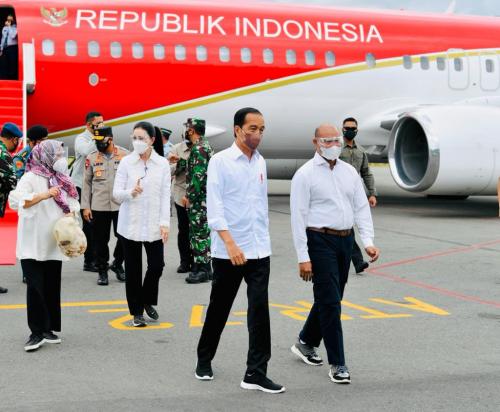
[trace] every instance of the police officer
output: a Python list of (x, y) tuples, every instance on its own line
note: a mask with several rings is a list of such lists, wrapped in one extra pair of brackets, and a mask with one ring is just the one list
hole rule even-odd
[[(9, 122), (5, 123), (0, 133), (0, 218), (4, 216), (7, 201), (10, 191), (14, 190), (17, 184), (17, 180), (15, 174), (12, 157), (10, 153), (15, 151), (19, 144), (19, 140), (22, 136), (22, 132), (16, 124)], [(0, 293), (7, 293), (7, 288), (0, 287)]]
[[(374, 178), (369, 166), (368, 156), (363, 147), (357, 145), (354, 139), (358, 131), (358, 124), (356, 118), (351, 117), (344, 119), (343, 128), (344, 143), (342, 151), (340, 155), (340, 159), (352, 165), (361, 176), (368, 192), (368, 201), (371, 207), (375, 207), (377, 203), (377, 193)], [(352, 262), (357, 274), (361, 274), (370, 264), (364, 260), (361, 250), (355, 240), (353, 241)]]
[(292, 233), (299, 264), (299, 275), (305, 281), (313, 281), (314, 304), (296, 343), (292, 347), (292, 352), (309, 365), (322, 365), (322, 360), (315, 351), (323, 338), (330, 366), (329, 377), (333, 382), (343, 384), (350, 383), (350, 375), (345, 361), (341, 317), (341, 302), (347, 280), (353, 245), (353, 225), (357, 224), (366, 252), (374, 262), (381, 252), (373, 244), (374, 232), (370, 209), (361, 180), (353, 167), (338, 159), (342, 149), (342, 138), (337, 128), (330, 125), (322, 125), (316, 129), (313, 141), (316, 148), (315, 156), (298, 170), (292, 180), (290, 199)]
[(28, 144), (19, 152), (15, 155), (13, 159), (16, 176), (18, 180), (24, 175), (26, 163), (33, 148), (39, 143), (47, 138), (48, 134), (48, 130), (44, 126), (40, 125), (36, 125), (29, 128), (27, 134)]
[(171, 173), (173, 177), (173, 198), (176, 210), (178, 225), (178, 234), (177, 241), (180, 258), (180, 264), (177, 269), (177, 273), (187, 273), (192, 270), (193, 262), (193, 255), (191, 249), (189, 235), (189, 219), (187, 209), (187, 203), (186, 190), (187, 186), (186, 182), (187, 162), (191, 152), (192, 142), (188, 139), (184, 139), (183, 141), (173, 146), (167, 157), (171, 165)]
[(187, 163), (186, 182), (187, 182), (186, 195), (184, 202), (188, 208), (189, 227), (191, 248), (194, 260), (194, 267), (186, 279), (186, 283), (199, 283), (207, 281), (211, 278), (212, 274), (210, 262), (210, 232), (207, 221), (206, 200), (206, 187), (208, 163), (213, 154), (213, 150), (204, 136), (205, 132), (205, 120), (197, 118), (188, 118), (184, 125), (186, 129), (185, 137), (191, 141), (192, 147)]
[(111, 224), (113, 223), (114, 234), (117, 240), (113, 256), (114, 260), (109, 268), (114, 272), (119, 281), (125, 281), (125, 273), (122, 265), (124, 260), (123, 252), (120, 237), (117, 233), (117, 226), (119, 205), (113, 197), (113, 189), (116, 171), (122, 158), (128, 154), (127, 150), (114, 144), (111, 126), (94, 130), (94, 139), (97, 149), (88, 156), (86, 160), (83, 185), (81, 206), (83, 210), (83, 217), (88, 222), (93, 221), (93, 234), (98, 274), (97, 285), (108, 285), (108, 265), (109, 253), (108, 244), (110, 237)]

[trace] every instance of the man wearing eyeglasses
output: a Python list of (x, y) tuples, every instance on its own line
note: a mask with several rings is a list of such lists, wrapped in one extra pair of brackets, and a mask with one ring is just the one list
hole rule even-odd
[[(104, 126), (103, 116), (97, 112), (89, 112), (86, 116), (85, 121), (86, 125), (84, 131), (75, 138), (75, 160), (72, 167), (71, 174), (72, 179), (77, 189), (79, 196), (79, 200), (81, 203), (81, 195), (83, 184), (83, 178), (86, 160), (88, 155), (97, 150), (96, 146), (93, 139), (94, 131), (100, 127)], [(97, 266), (95, 261), (92, 223), (84, 219), (82, 209), (83, 229), (87, 239), (87, 249), (84, 256), (84, 262), (83, 271), (98, 272)]]
[[(362, 178), (368, 193), (368, 200), (370, 207), (374, 208), (377, 204), (377, 193), (374, 178), (369, 166), (368, 155), (362, 146), (356, 144), (355, 139), (358, 132), (358, 124), (356, 118), (350, 117), (344, 120), (343, 125), (343, 129), (344, 143), (342, 151), (339, 158), (353, 166)], [(361, 250), (354, 238), (352, 256), (352, 262), (357, 274), (362, 274), (363, 271), (368, 268), (369, 263), (364, 260)]]
[(374, 232), (370, 209), (360, 177), (354, 168), (338, 158), (341, 152), (343, 140), (337, 128), (331, 125), (325, 124), (316, 129), (313, 141), (316, 151), (314, 158), (310, 160), (297, 171), (292, 180), (290, 199), (292, 233), (299, 264), (299, 275), (305, 282), (313, 280), (314, 304), (296, 343), (291, 348), (292, 352), (309, 365), (320, 366), (323, 362), (316, 350), (323, 338), (330, 366), (329, 377), (335, 383), (350, 383), (350, 375), (345, 361), (341, 320), (341, 302), (348, 276), (353, 244), (353, 225), (357, 225), (367, 254), (371, 257), (372, 262), (378, 259), (380, 252), (373, 244)]

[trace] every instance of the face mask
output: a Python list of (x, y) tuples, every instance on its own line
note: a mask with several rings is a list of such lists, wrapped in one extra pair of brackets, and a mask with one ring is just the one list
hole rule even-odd
[[(19, 140), (21, 139), (17, 138), (16, 138), (15, 142), (16, 140), (16, 142), (13, 148), (10, 150), (8, 150), (12, 153), (16, 152), (17, 149), (19, 145)], [(14, 141), (14, 139), (11, 140)]]
[(149, 146), (146, 142), (137, 140), (135, 140), (134, 139), (133, 144), (134, 151), (141, 155), (145, 153), (149, 147)]
[(320, 145), (321, 152), (321, 156), (329, 160), (335, 160), (340, 156), (342, 149), (340, 146), (334, 146), (328, 148), (322, 147)]
[(98, 150), (103, 153), (107, 150), (110, 144), (109, 140), (105, 142), (103, 141), (96, 141), (95, 143)]
[(349, 139), (347, 140), (352, 140), (356, 137), (357, 133), (357, 130), (344, 130), (343, 132), (344, 138)]
[(68, 170), (68, 163), (66, 158), (60, 158), (54, 163), (53, 168), (54, 171), (59, 173), (66, 174), (67, 174)]

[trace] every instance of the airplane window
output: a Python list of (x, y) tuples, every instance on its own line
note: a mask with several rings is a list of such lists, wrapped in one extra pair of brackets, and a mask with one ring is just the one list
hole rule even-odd
[(463, 60), (460, 58), (454, 58), (454, 67), (455, 71), (461, 72), (463, 69)]
[(297, 61), (296, 54), (297, 53), (293, 50), (290, 49), (286, 50), (286, 60), (287, 64), (291, 65), (295, 65)]
[(445, 58), (441, 57), (438, 57), (436, 60), (438, 70), (443, 71), (446, 69), (446, 62)]
[(185, 46), (181, 45), (176, 45), (175, 48), (175, 56), (176, 60), (185, 60), (186, 58), (186, 50)]
[(263, 60), (265, 64), (273, 64), (274, 60), (274, 54), (272, 50), (268, 48), (267, 48), (263, 50)]
[(99, 57), (100, 53), (100, 46), (98, 42), (96, 41), (89, 41), (88, 44), (88, 53), (89, 57)]
[(161, 44), (156, 44), (153, 46), (153, 50), (154, 58), (157, 60), (161, 60), (165, 59), (165, 47)]
[(486, 59), (485, 62), (485, 67), (487, 72), (489, 73), (493, 73), (495, 71), (495, 67), (494, 62), (492, 59)]
[(306, 65), (314, 65), (316, 60), (315, 58), (315, 54), (313, 51), (309, 50), (305, 52), (305, 59)]
[(325, 61), (326, 65), (330, 67), (335, 65), (335, 55), (333, 52), (329, 51), (328, 50), (325, 54)]
[(241, 51), (241, 61), (244, 63), (250, 63), (252, 59), (252, 56), (251, 49), (247, 48), (242, 48)]
[(429, 58), (426, 56), (421, 56), (420, 61), (420, 65), (423, 70), (428, 70), (430, 66), (429, 62)]
[(111, 42), (110, 45), (110, 53), (112, 58), (121, 58), (122, 56), (122, 46), (120, 42)]
[(144, 48), (142, 44), (140, 43), (133, 43), (132, 46), (132, 54), (133, 58), (138, 59), (142, 59), (144, 56)]
[(219, 50), (219, 58), (221, 62), (229, 62), (230, 60), (230, 49), (227, 47), (220, 47)]
[(43, 54), (47, 56), (51, 56), (54, 55), (55, 51), (55, 48), (54, 41), (49, 39), (46, 39), (42, 41), (42, 50)]
[(403, 65), (405, 69), (411, 69), (413, 64), (412, 61), (411, 57), (412, 56), (406, 55), (404, 56), (403, 57)]
[(376, 65), (376, 59), (373, 53), (367, 53), (366, 56), (366, 64), (367, 64), (369, 68), (374, 68)]
[(198, 61), (206, 61), (208, 57), (207, 48), (204, 46), (197, 46), (196, 49), (196, 57)]
[(77, 54), (77, 45), (76, 41), (72, 40), (67, 40), (65, 44), (65, 49), (67, 57), (68, 56), (76, 56)]

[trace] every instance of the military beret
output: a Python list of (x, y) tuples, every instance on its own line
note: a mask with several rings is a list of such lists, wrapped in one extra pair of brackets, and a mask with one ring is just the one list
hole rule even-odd
[(9, 122), (8, 122), (3, 125), (2, 132), (8, 132), (14, 136), (15, 137), (19, 137), (20, 139), (23, 135), (22, 131), (19, 128), (16, 124)]

